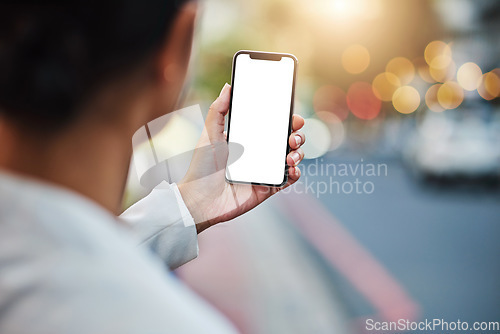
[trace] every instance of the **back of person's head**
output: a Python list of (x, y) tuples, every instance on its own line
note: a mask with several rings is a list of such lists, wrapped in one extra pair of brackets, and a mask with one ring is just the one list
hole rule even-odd
[(0, 4), (0, 115), (6, 119), (28, 128), (38, 126), (47, 129), (58, 129), (76, 118), (87, 98), (102, 86), (144, 63), (162, 46), (181, 6), (187, 0), (122, 0), (54, 1), (43, 4), (39, 1), (27, 1), (20, 0), (7, 4)]

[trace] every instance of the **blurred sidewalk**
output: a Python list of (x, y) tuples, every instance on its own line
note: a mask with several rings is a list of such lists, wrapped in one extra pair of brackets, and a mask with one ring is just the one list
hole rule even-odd
[(216, 226), (199, 236), (200, 256), (177, 271), (178, 275), (199, 294), (228, 316), (242, 333), (349, 333), (347, 315), (332, 282), (322, 269), (310, 248), (284, 218), (278, 214), (273, 204), (274, 198), (255, 210), (229, 223)]

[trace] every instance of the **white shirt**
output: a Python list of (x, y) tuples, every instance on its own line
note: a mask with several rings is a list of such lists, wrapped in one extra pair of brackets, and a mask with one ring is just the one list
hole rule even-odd
[(164, 185), (125, 212), (121, 218), (132, 225), (144, 244), (153, 248), (157, 256), (145, 247), (137, 247), (138, 240), (127, 225), (118, 223), (117, 218), (89, 200), (71, 191), (35, 181), (0, 173), (0, 334), (117, 333), (123, 334), (190, 333), (235, 333), (234, 328), (219, 314), (166, 271), (160, 257), (172, 268), (196, 257), (198, 251), (195, 226), (175, 186)]

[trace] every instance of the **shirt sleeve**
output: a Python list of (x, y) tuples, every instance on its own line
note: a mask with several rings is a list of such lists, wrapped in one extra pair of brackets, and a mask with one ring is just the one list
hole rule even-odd
[(196, 227), (193, 219), (183, 200), (176, 184), (169, 184), (164, 181), (153, 190), (150, 194), (133, 205), (124, 212), (119, 218), (129, 224), (140, 241), (140, 243), (149, 247), (172, 269), (174, 269), (184, 264), (197, 257), (198, 253), (198, 244)]

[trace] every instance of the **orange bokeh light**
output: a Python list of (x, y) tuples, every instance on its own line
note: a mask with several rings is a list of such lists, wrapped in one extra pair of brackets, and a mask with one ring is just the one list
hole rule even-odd
[(425, 96), (425, 100), (427, 105), (429, 109), (435, 112), (441, 112), (445, 110), (440, 104), (439, 104), (437, 95), (439, 88), (443, 85), (441, 84), (435, 84), (430, 87), (427, 91)]
[(429, 67), (429, 72), (431, 76), (435, 81), (439, 82), (443, 82), (451, 80), (455, 76), (456, 67), (455, 63), (450, 56), (444, 55), (437, 55), (432, 61)]
[(374, 93), (377, 97), (383, 101), (391, 101), (392, 97), (394, 93), (401, 85), (401, 83), (398, 77), (392, 73), (384, 72), (376, 76), (372, 83)]
[(415, 67), (411, 61), (406, 58), (402, 57), (396, 57), (389, 61), (386, 67), (386, 72), (392, 73), (398, 77), (402, 85), (406, 85), (412, 81), (415, 75)]
[(429, 43), (426, 47), (424, 53), (424, 58), (428, 65), (431, 65), (433, 60), (438, 56), (442, 56), (451, 58), (452, 52), (451, 54), (451, 49), (448, 44), (442, 41), (437, 40)]
[(493, 71), (486, 73), (481, 77), (480, 82), (478, 89), (479, 95), (486, 100), (492, 100), (495, 98), (500, 96), (500, 70), (498, 69), (493, 70)]
[(394, 94), (392, 99), (394, 108), (399, 112), (403, 114), (409, 114), (415, 111), (419, 107), (420, 103), (420, 95), (414, 87), (410, 86), (402, 86), (396, 90)]
[(449, 81), (440, 86), (437, 93), (437, 98), (439, 103), (443, 108), (448, 109), (454, 109), (458, 107), (463, 101), (464, 97), (464, 93), (462, 88), (457, 82)]
[(421, 79), (429, 83), (433, 83), (435, 82), (430, 73), (429, 65), (428, 65), (423, 57), (420, 57), (414, 60), (414, 61), (418, 74), (419, 75)]
[(370, 63), (370, 55), (368, 51), (364, 46), (357, 44), (349, 46), (343, 53), (342, 56), (342, 65), (346, 71), (352, 74), (357, 74), (361, 73), (366, 70)]

